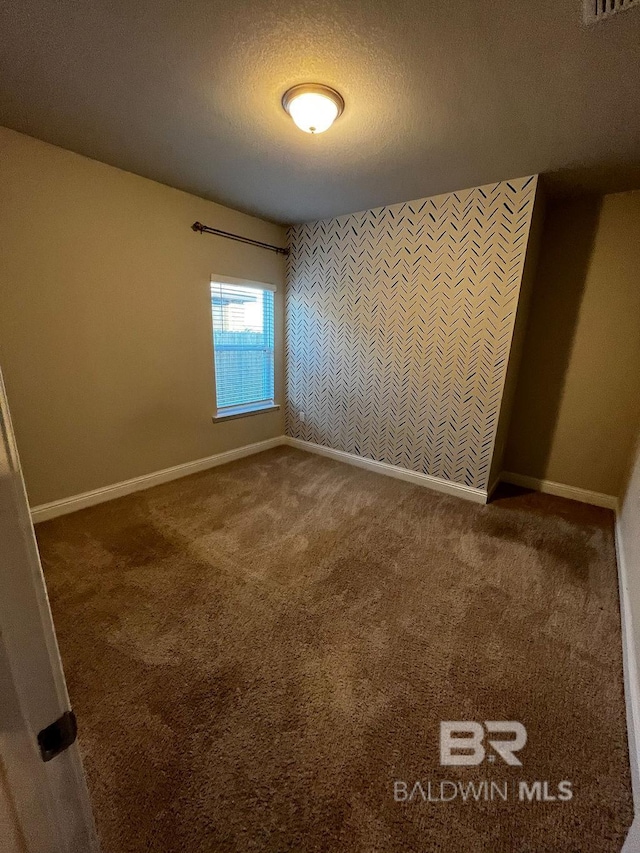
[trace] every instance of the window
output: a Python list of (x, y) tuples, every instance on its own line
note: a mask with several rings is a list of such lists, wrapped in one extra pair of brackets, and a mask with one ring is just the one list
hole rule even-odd
[(269, 285), (263, 285), (226, 278), (217, 278), (211, 281), (211, 303), (214, 351), (217, 413), (216, 418), (245, 414), (275, 407), (274, 396), (274, 289)]

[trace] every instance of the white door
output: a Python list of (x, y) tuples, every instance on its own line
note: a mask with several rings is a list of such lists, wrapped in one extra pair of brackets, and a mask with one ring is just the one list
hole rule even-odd
[[(3, 381), (0, 372), (0, 850), (23, 853), (99, 853), (87, 789), (77, 743), (64, 748), (66, 741), (74, 740), (73, 719), (60, 659), (11, 423)], [(58, 720), (60, 724), (43, 732)]]

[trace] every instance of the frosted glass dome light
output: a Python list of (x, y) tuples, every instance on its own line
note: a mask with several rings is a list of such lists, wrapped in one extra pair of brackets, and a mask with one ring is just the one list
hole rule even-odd
[(344, 108), (344, 101), (341, 95), (329, 87), (318, 84), (303, 84), (289, 89), (282, 98), (283, 107), (300, 129), (308, 133), (317, 134), (326, 131), (340, 115)]

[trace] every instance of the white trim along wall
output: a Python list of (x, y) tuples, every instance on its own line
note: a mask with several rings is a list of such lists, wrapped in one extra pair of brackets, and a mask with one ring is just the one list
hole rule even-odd
[(640, 849), (640, 680), (638, 666), (640, 662), (640, 440), (639, 436), (617, 512), (616, 525), (616, 546), (618, 566), (622, 637), (625, 694), (627, 709), (627, 725), (635, 817), (622, 853), (637, 853)]
[(348, 453), (292, 438), (283, 435), (148, 474), (52, 502), (31, 507), (32, 522), (37, 523), (73, 512), (221, 465), (283, 445), (287, 445), (328, 457), (381, 474), (401, 479), (443, 493), (456, 496), (481, 504), (487, 503), (487, 490), (477, 489)]
[(593, 505), (616, 510), (618, 504), (618, 497), (566, 485), (552, 481), (504, 471), (498, 478), (503, 482), (545, 493)]
[(443, 493), (456, 496), (481, 504), (487, 504), (487, 490), (475, 488), (394, 465), (367, 458), (307, 441), (285, 436), (282, 443), (296, 448), (327, 457), (358, 467), (364, 468), (373, 472), (396, 478)]
[(32, 521), (36, 523), (74, 512), (98, 504), (218, 466), (276, 447), (283, 443), (282, 437), (276, 437), (182, 464), (59, 500), (33, 507), (31, 511)]
[(634, 630), (629, 581), (629, 568), (626, 561), (620, 525), (620, 514), (616, 513), (615, 536), (620, 604), (623, 663), (629, 754), (635, 817), (621, 853), (637, 853), (640, 849), (640, 686), (638, 678), (638, 663), (635, 649)]
[(299, 439), (283, 435), (154, 472), (66, 498), (32, 507), (31, 512), (34, 524), (43, 521), (73, 512), (205, 470), (282, 445), (291, 446), (384, 475), (394, 477), (442, 493), (462, 498), (478, 504), (486, 504), (499, 481), (607, 508), (615, 509), (618, 503), (615, 497), (513, 473), (504, 472), (489, 490), (471, 487), (444, 479)]

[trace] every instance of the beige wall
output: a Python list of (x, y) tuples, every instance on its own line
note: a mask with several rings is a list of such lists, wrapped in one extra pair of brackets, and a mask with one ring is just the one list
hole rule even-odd
[(59, 499), (283, 433), (283, 411), (214, 424), (213, 364), (209, 282), (212, 273), (276, 284), (276, 397), (283, 403), (283, 258), (271, 252), (212, 236), (195, 234), (189, 227), (195, 220), (283, 246), (286, 237), (282, 228), (4, 129), (0, 128), (0, 360), (4, 376), (31, 505)]
[(497, 428), (488, 485), (491, 491), (496, 487), (503, 469), (504, 454), (510, 426), (519, 375), (530, 309), (531, 297), (539, 260), (539, 255), (544, 223), (546, 200), (543, 187), (538, 185), (532, 216), (526, 254), (514, 327)]
[(640, 192), (607, 195), (602, 199), (583, 199), (556, 204), (548, 209), (516, 397), (504, 464), (505, 470), (615, 496), (620, 493), (640, 414)]
[(537, 184), (531, 176), (298, 226), (290, 230), (291, 252), (287, 294), (287, 433), (294, 437), (484, 491), (487, 487)]

